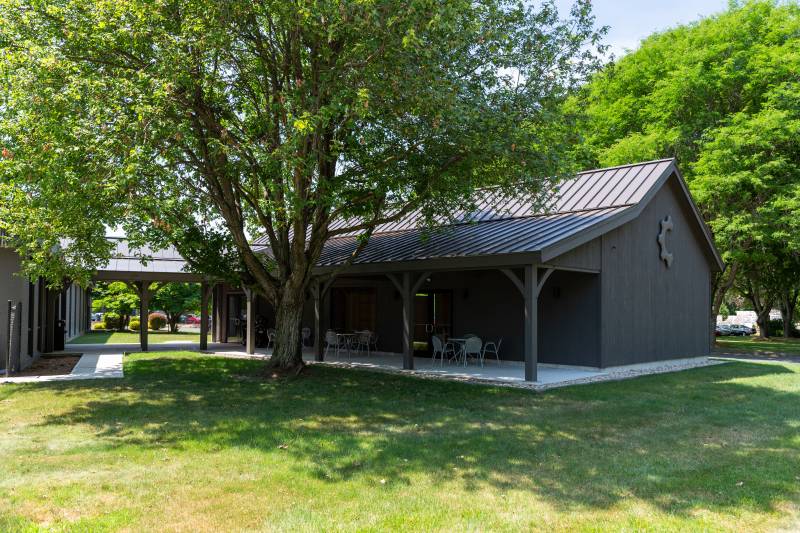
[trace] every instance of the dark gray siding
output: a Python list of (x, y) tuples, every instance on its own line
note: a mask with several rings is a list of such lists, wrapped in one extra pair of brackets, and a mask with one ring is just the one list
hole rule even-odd
[(600, 239), (595, 239), (586, 243), (547, 262), (548, 265), (565, 268), (570, 268), (599, 271), (602, 266), (602, 256), (601, 243)]
[(598, 274), (561, 271), (555, 271), (547, 280), (540, 293), (538, 313), (539, 321), (539, 337), (538, 350), (540, 362), (547, 363), (596, 367), (600, 365), (600, 279)]
[[(673, 176), (645, 208), (637, 219), (602, 236), (601, 341), (602, 366), (615, 366), (676, 358), (701, 356), (709, 354), (709, 289), (711, 258), (696, 222), (692, 217), (688, 204)], [(660, 250), (657, 239), (660, 229), (660, 221), (670, 214), (675, 228), (667, 235), (667, 247), (674, 255), (673, 265), (669, 269), (660, 258)]]
[[(523, 360), (523, 297), (509, 279), (498, 270), (480, 270), (457, 272), (438, 272), (430, 276), (431, 281), (422, 285), (420, 291), (436, 289), (452, 290), (453, 298), (453, 336), (460, 336), (470, 333), (477, 335), (485, 341), (503, 339), (501, 350), (501, 358), (511, 360)], [(392, 324), (386, 323), (387, 327), (392, 327), (400, 333), (400, 319)], [(399, 299), (397, 303), (398, 309), (400, 305)]]
[[(30, 305), (36, 305), (38, 298), (38, 288), (34, 293), (34, 302), (29, 301), (29, 285), (26, 279), (16, 275), (20, 268), (19, 257), (13, 250), (0, 247), (0, 355), (4, 359), (6, 354), (8, 309), (7, 303), (10, 299), (14, 302), (23, 302), (21, 349), (21, 359), (22, 367), (25, 368), (31, 364), (38, 353), (34, 336), (33, 357), (27, 355), (29, 350), (28, 341), (29, 315)], [(34, 322), (32, 326), (35, 332), (38, 325), (37, 313), (34, 313)], [(1, 367), (5, 366), (5, 360), (2, 361)]]

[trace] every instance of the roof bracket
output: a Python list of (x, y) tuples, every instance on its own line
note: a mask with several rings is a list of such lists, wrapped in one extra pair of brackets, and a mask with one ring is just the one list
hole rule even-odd
[(508, 277), (523, 296), (525, 292), (524, 289), (524, 284), (514, 272), (509, 268), (501, 268), (500, 271)]

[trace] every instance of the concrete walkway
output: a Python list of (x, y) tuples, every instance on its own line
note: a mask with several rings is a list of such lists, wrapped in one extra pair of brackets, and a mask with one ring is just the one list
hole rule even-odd
[(85, 380), (90, 379), (123, 378), (123, 354), (115, 349), (112, 353), (84, 353), (70, 374), (62, 375), (27, 376), (0, 378), (0, 383), (28, 383)]

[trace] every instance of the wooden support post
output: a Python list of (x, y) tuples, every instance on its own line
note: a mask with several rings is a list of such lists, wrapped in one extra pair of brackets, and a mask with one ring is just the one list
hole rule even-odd
[(312, 287), (312, 293), (314, 301), (314, 341), (315, 361), (324, 361), (324, 336), (322, 330), (321, 302), (323, 297), (321, 284), (318, 280)]
[(243, 288), (246, 299), (246, 330), (245, 334), (246, 338), (246, 353), (252, 356), (255, 352), (255, 295), (253, 290), (248, 288)]
[(150, 297), (151, 293), (150, 288), (150, 282), (144, 281), (137, 281), (135, 285), (139, 294), (140, 302), (140, 347), (141, 351), (146, 352), (148, 351), (148, 337), (149, 325), (148, 321)]
[(525, 380), (533, 382), (537, 380), (538, 350), (538, 296), (539, 288), (537, 280), (538, 271), (536, 265), (526, 265), (524, 269), (524, 349), (525, 371)]
[(200, 340), (199, 347), (200, 350), (208, 350), (208, 331), (209, 313), (208, 309), (210, 289), (214, 286), (204, 282), (200, 286), (201, 294)]
[(218, 290), (216, 285), (212, 285), (211, 291), (212, 299), (212, 308), (211, 312), (212, 322), (211, 335), (211, 339), (213, 343), (219, 342), (218, 338), (218, 320), (219, 312), (218, 307), (219, 305)]
[(402, 278), (403, 320), (403, 368), (407, 370), (413, 370), (414, 364), (413, 356), (414, 352), (414, 297), (411, 277), (411, 273), (405, 271)]

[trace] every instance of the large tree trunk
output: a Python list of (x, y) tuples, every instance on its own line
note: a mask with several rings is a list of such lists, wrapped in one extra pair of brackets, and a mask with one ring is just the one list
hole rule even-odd
[(724, 271), (715, 276), (712, 286), (712, 304), (710, 312), (710, 346), (713, 348), (716, 342), (716, 329), (717, 317), (719, 313), (726, 294), (735, 282), (737, 267), (736, 263), (731, 263)]
[(775, 295), (767, 290), (759, 287), (758, 283), (754, 283), (753, 279), (747, 278), (746, 281), (744, 295), (750, 300), (757, 315), (757, 326), (758, 330), (757, 335), (761, 338), (769, 338), (769, 333), (768, 323), (769, 321), (769, 315), (775, 300)]
[(769, 330), (768, 326), (769, 320), (770, 308), (767, 307), (763, 310), (757, 314), (757, 320), (758, 336), (762, 338), (769, 338)]
[(792, 289), (784, 291), (781, 296), (781, 313), (783, 324), (783, 338), (791, 338), (794, 323), (794, 319), (798, 296), (798, 290)]
[(291, 370), (300, 370), (304, 365), (302, 357), (301, 332), (305, 290), (301, 289), (289, 293), (288, 288), (283, 292), (283, 297), (276, 306), (276, 322), (275, 343), (269, 366), (273, 368), (286, 371)]

